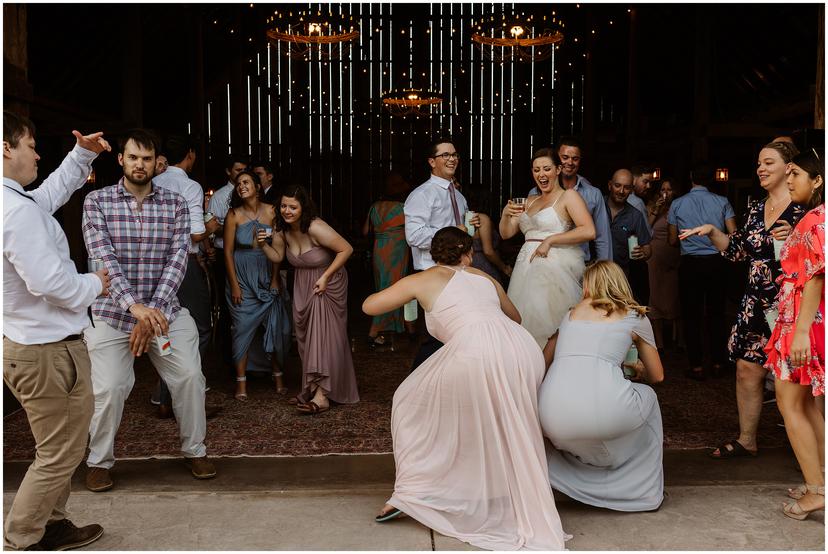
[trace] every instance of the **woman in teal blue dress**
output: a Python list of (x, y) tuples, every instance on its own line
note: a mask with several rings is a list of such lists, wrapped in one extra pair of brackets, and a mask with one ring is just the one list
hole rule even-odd
[(262, 326), (264, 333), (264, 351), (270, 354), (274, 380), (279, 394), (285, 394), (288, 389), (284, 386), (282, 369), (284, 362), (284, 356), (290, 345), (290, 319), (287, 307), (287, 293), (281, 282), (278, 264), (273, 264), (268, 260), (259, 246), (256, 238), (259, 231), (271, 229), (276, 214), (274, 206), (261, 202), (262, 191), (258, 175), (244, 170), (237, 177), (235, 189), (231, 198), (231, 208), (225, 220), (224, 233), (225, 257), (227, 272), (226, 296), (231, 316), (231, 328), (233, 348), (233, 359), (237, 374), (235, 399), (242, 401), (247, 400), (246, 373), (249, 351), (257, 330)]

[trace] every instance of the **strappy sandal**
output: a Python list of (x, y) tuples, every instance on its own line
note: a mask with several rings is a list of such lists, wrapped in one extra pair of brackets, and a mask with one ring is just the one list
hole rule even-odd
[[(277, 385), (276, 391), (278, 395), (286, 395), (289, 391), (288, 387), (283, 386), (281, 388)], [(283, 377), (284, 373), (281, 371), (277, 372), (272, 372), (272, 380), (276, 383), (278, 383), (277, 377)]]
[[(242, 393), (237, 392), (234, 396), (235, 399), (239, 401), (245, 402), (248, 400), (248, 396), (246, 392)], [(237, 375), (236, 380), (237, 383), (245, 382), (247, 381), (246, 376), (238, 377)]]
[(330, 410), (330, 405), (325, 407), (321, 407), (312, 400), (304, 404), (297, 404), (297, 410), (301, 413), (305, 415), (314, 415)]
[(807, 485), (803, 484), (793, 488), (789, 488), (787, 494), (791, 498), (797, 500), (801, 499), (807, 492)]
[[(791, 498), (797, 500), (801, 499), (807, 492), (807, 484), (802, 484), (794, 488), (789, 488), (787, 495)], [(825, 473), (823, 470), (823, 478)]]
[[(824, 506), (806, 510), (799, 504), (799, 501), (795, 501), (787, 504), (783, 504), (783, 514), (790, 518), (801, 521), (806, 519), (811, 513), (821, 510), (824, 510)], [(805, 484), (806, 494), (810, 493), (824, 497), (824, 486), (811, 485)]]
[[(729, 459), (741, 457), (750, 457), (755, 458), (759, 452), (747, 450), (738, 440), (731, 440), (723, 443), (709, 453), (709, 457), (716, 459)], [(718, 450), (720, 454), (717, 456), (712, 453)]]

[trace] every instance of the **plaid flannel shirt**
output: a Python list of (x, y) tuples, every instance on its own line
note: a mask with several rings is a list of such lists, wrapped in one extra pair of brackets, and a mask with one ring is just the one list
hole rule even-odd
[(112, 327), (129, 334), (137, 321), (128, 310), (131, 306), (138, 303), (160, 310), (171, 324), (181, 308), (176, 295), (186, 270), (190, 235), (190, 218), (186, 200), (178, 194), (153, 185), (151, 192), (144, 198), (140, 211), (136, 197), (125, 189), (122, 178), (119, 183), (90, 193), (85, 198), (83, 209), (83, 236), (90, 259), (100, 259), (108, 270), (111, 283), (109, 296), (98, 298), (92, 306), (92, 312)]

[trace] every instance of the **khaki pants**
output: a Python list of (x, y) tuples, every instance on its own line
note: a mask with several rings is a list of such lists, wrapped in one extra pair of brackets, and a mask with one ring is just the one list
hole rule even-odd
[[(133, 366), (135, 359), (129, 348), (129, 334), (115, 329), (95, 316), (93, 325), (84, 331), (92, 367), (92, 382), (94, 393), (94, 415), (88, 428), (90, 439), (87, 466), (111, 469), (115, 463), (114, 450), (115, 437), (121, 422), (125, 402), (131, 391), (135, 381)], [(203, 443), (206, 433), (205, 396), (205, 379), (201, 370), (201, 360), (199, 352), (199, 337), (195, 322), (186, 309), (182, 308), (168, 330), (173, 351), (168, 355), (162, 357), (154, 339), (146, 354), (162, 378), (168, 385), (172, 399), (172, 407), (178, 423), (182, 452), (185, 457), (201, 457), (206, 455), (206, 447)]]
[(10, 550), (21, 550), (37, 542), (42, 538), (46, 524), (66, 518), (65, 506), (70, 492), (71, 477), (84, 456), (89, 425), (94, 409), (91, 379), (91, 365), (86, 346), (82, 340), (67, 341), (38, 345), (24, 345), (16, 343), (4, 337), (4, 381), (25, 410), (36, 444), (36, 458), (29, 468), (18, 490), (5, 523), (4, 547)]

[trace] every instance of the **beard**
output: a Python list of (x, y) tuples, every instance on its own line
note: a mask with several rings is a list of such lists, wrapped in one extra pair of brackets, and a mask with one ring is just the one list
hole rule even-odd
[(155, 168), (153, 167), (146, 173), (141, 177), (137, 177), (134, 170), (129, 174), (124, 170), (124, 176), (126, 180), (133, 184), (137, 186), (143, 186), (151, 181), (155, 174)]

